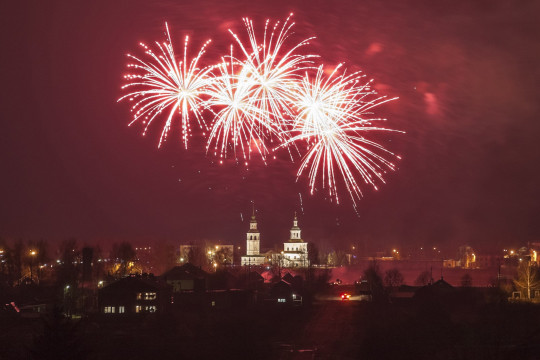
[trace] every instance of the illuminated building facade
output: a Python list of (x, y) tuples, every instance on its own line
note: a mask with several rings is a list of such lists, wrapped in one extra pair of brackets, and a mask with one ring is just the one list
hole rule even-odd
[(293, 226), (290, 231), (290, 239), (284, 243), (283, 259), (282, 259), (284, 267), (309, 267), (308, 248), (308, 243), (302, 240), (301, 235), (301, 230), (298, 225), (298, 219), (295, 212), (295, 214), (293, 222)]
[(250, 265), (259, 266), (264, 264), (266, 257), (260, 254), (260, 233), (258, 229), (256, 218), (254, 212), (251, 217), (250, 224), (250, 228), (247, 233), (246, 242), (246, 255), (241, 257), (241, 264), (249, 266)]

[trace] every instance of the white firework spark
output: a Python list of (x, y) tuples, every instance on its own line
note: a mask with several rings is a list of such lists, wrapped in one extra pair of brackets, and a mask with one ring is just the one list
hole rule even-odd
[(128, 99), (135, 102), (131, 111), (135, 113), (130, 125), (140, 120), (145, 126), (143, 136), (147, 131), (150, 125), (159, 115), (166, 111), (168, 115), (162, 130), (158, 147), (166, 140), (176, 114), (180, 115), (182, 140), (187, 149), (188, 139), (191, 134), (190, 113), (194, 115), (198, 123), (202, 128), (206, 128), (201, 112), (203, 102), (204, 90), (208, 85), (208, 74), (211, 68), (199, 68), (199, 62), (210, 40), (203, 45), (197, 56), (188, 63), (187, 52), (189, 37), (185, 38), (183, 59), (177, 62), (169, 31), (168, 25), (166, 24), (167, 41), (163, 43), (155, 42), (160, 52), (154, 53), (146, 44), (140, 44), (145, 50), (145, 54), (151, 58), (148, 62), (132, 55), (127, 56), (136, 62), (127, 66), (136, 69), (138, 73), (125, 75), (129, 83), (123, 86), (122, 89), (135, 87), (135, 90), (121, 97), (118, 101)]
[[(251, 151), (257, 151), (264, 159), (269, 151), (263, 140), (265, 135), (261, 130), (261, 121), (268, 117), (267, 111), (256, 106), (252, 99), (253, 87), (242, 66), (233, 56), (231, 51), (231, 55), (223, 58), (221, 64), (216, 67), (220, 72), (212, 80), (207, 90), (209, 97), (204, 106), (215, 109), (215, 115), (207, 143), (207, 153), (211, 150), (212, 145), (214, 142), (214, 155), (218, 155), (222, 158), (226, 158), (231, 146), (234, 157), (237, 157), (239, 151), (245, 160), (251, 159)], [(266, 130), (270, 131), (275, 134), (279, 134), (277, 127), (265, 124)], [(241, 70), (237, 73), (235, 71), (235, 66)]]
[(366, 183), (377, 189), (376, 182), (385, 182), (383, 175), (386, 169), (395, 170), (395, 165), (376, 152), (381, 152), (387, 155), (396, 156), (381, 145), (366, 138), (361, 134), (370, 131), (397, 131), (371, 125), (376, 121), (386, 120), (379, 118), (369, 118), (371, 109), (396, 98), (377, 97), (369, 82), (361, 82), (363, 76), (358, 72), (348, 75), (343, 71), (340, 75), (336, 75), (341, 67), (340, 63), (325, 80), (323, 66), (319, 66), (315, 79), (311, 79), (307, 73), (303, 79), (297, 94), (296, 110), (297, 114), (291, 131), (294, 135), (287, 142), (306, 141), (308, 148), (297, 173), (299, 178), (309, 166), (308, 177), (312, 195), (318, 180), (322, 186), (328, 188), (329, 195), (339, 203), (336, 181), (336, 175), (340, 175), (356, 208), (356, 199), (362, 198), (362, 191), (357, 180), (358, 175)]
[(252, 89), (250, 100), (253, 105), (259, 108), (267, 117), (259, 120), (262, 130), (271, 129), (277, 126), (282, 135), (286, 134), (286, 120), (294, 116), (291, 107), (294, 100), (294, 93), (302, 76), (303, 71), (313, 66), (311, 59), (319, 56), (313, 54), (303, 55), (298, 53), (301, 48), (307, 46), (312, 38), (308, 38), (287, 47), (286, 42), (292, 34), (294, 24), (291, 20), (292, 12), (280, 28), (280, 21), (275, 23), (272, 29), (269, 28), (269, 20), (266, 21), (262, 38), (262, 43), (258, 42), (252, 20), (248, 18), (243, 19), (249, 39), (249, 46), (244, 45), (237, 34), (229, 30), (241, 49), (245, 58), (242, 71), (246, 77)]

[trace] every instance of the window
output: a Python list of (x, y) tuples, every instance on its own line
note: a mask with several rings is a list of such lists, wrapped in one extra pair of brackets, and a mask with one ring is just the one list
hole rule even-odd
[(123, 306), (119, 306), (118, 309), (118, 313), (125, 313), (125, 307)]
[(104, 309), (103, 313), (115, 313), (115, 307), (113, 306), (105, 306)]
[(142, 298), (142, 293), (137, 293), (136, 295), (136, 299), (139, 300), (143, 299)]
[(143, 299), (146, 300), (155, 300), (157, 298), (157, 294), (154, 292), (148, 292), (143, 294)]
[(278, 298), (277, 301), (279, 303), (285, 303), (286, 301), (286, 299), (282, 298)]
[(136, 305), (135, 307), (135, 311), (136, 313), (147, 312), (153, 313), (157, 311), (157, 307), (154, 305), (145, 305), (147, 306)]

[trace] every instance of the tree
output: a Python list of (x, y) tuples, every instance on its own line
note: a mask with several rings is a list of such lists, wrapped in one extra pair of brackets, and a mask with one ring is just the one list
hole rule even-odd
[(62, 242), (59, 247), (60, 255), (60, 266), (57, 267), (57, 280), (60, 286), (72, 285), (72, 287), (77, 285), (78, 283), (80, 269), (78, 265), (80, 258), (80, 252), (78, 248), (76, 239), (69, 239)]
[(233, 257), (233, 253), (230, 247), (226, 247), (222, 246), (215, 251), (214, 258), (215, 262), (221, 265), (232, 265)]
[(431, 279), (431, 275), (429, 271), (425, 270), (426, 271), (421, 272), (415, 281), (415, 285), (420, 286), (424, 286), (430, 283)]
[(340, 250), (337, 250), (330, 253), (329, 257), (329, 261), (331, 265), (337, 267), (344, 266), (348, 265), (347, 256), (347, 255), (344, 251)]
[(77, 240), (72, 238), (72, 239), (65, 240), (61, 243), (59, 248), (60, 254), (60, 263), (56, 270), (57, 285), (61, 294), (64, 304), (63, 310), (68, 314), (72, 314), (76, 309), (76, 305), (79, 298), (79, 284), (81, 268), (81, 260), (80, 251), (77, 244)]
[(383, 282), (378, 263), (375, 261), (373, 261), (368, 268), (364, 270), (364, 280), (367, 280), (372, 294), (373, 301), (381, 301), (384, 297), (384, 291)]
[(527, 299), (531, 299), (531, 290), (532, 290), (540, 286), (540, 280), (538, 276), (538, 270), (535, 266), (528, 262), (523, 261), (518, 268), (518, 276), (514, 283), (521, 291), (525, 291), (527, 295)]
[(206, 253), (205, 255), (204, 250), (201, 246), (197, 245), (192, 245), (189, 249), (187, 258), (187, 262), (188, 262), (196, 266), (201, 266), (206, 265)]
[(461, 286), (464, 287), (471, 287), (472, 285), (472, 278), (470, 274), (469, 273), (465, 273), (461, 278)]
[(176, 266), (178, 262), (178, 258), (176, 254), (176, 247), (170, 243), (161, 241), (156, 244), (153, 248), (154, 252), (153, 256), (155, 260), (154, 261), (154, 269), (156, 274), (161, 274), (175, 266)]
[(33, 343), (30, 349), (30, 358), (38, 360), (67, 359), (87, 359), (88, 349), (84, 344), (83, 332), (80, 328), (80, 322), (72, 322), (63, 315), (61, 309), (55, 307), (51, 315), (42, 318), (43, 324), (43, 330), (34, 336)]
[(315, 243), (311, 242), (309, 242), (308, 245), (308, 258), (310, 265), (317, 265), (320, 263), (319, 258), (319, 252), (318, 248)]
[(11, 252), (11, 259), (13, 266), (13, 275), (16, 282), (19, 283), (21, 282), (23, 275), (23, 256), (25, 249), (24, 243), (21, 238), (15, 241), (15, 242)]
[(117, 275), (121, 277), (126, 276), (130, 271), (136, 258), (136, 253), (133, 247), (130, 242), (124, 241), (120, 242), (122, 243), (113, 243), (112, 250), (110, 256), (112, 259), (118, 263), (118, 267), (116, 270)]
[(37, 273), (38, 283), (41, 279), (42, 277), (42, 273), (41, 266), (39, 265), (47, 264), (50, 260), (50, 258), (48, 252), (48, 244), (44, 239), (40, 239), (36, 244), (36, 249), (37, 255), (36, 259), (37, 263)]
[(404, 280), (403, 276), (400, 271), (396, 268), (392, 268), (394, 269), (387, 270), (385, 273), (384, 281), (385, 285), (392, 288), (396, 288), (403, 284)]

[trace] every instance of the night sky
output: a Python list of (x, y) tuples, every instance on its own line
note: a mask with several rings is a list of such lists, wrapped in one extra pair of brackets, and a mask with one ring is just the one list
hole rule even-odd
[[(392, 246), (438, 245), (453, 255), (459, 245), (467, 244), (486, 250), (540, 240), (539, 93), (540, 60), (539, 1), (238, 1), (11, 1), (2, 3), (2, 76), (0, 146), (0, 237), (61, 240), (72, 236), (90, 243), (128, 239), (138, 243), (168, 241), (177, 244), (206, 239), (243, 245), (253, 199), (257, 210), (264, 248), (286, 241), (294, 212), (298, 211), (304, 239), (326, 247), (348, 247), (355, 242), (370, 250)], [(194, 53), (206, 39), (214, 39), (205, 62), (210, 64), (234, 41), (227, 31), (228, 27), (243, 35), (241, 17), (250, 16), (260, 31), (266, 19), (285, 19), (290, 12), (295, 12), (295, 41), (316, 35), (310, 49), (328, 66), (344, 61), (350, 70), (363, 70), (381, 93), (401, 98), (378, 109), (376, 114), (389, 118), (387, 126), (407, 133), (376, 135), (376, 139), (402, 157), (396, 172), (390, 173), (378, 191), (366, 187), (356, 215), (349, 201), (336, 206), (319, 192), (310, 196), (305, 177), (296, 183), (296, 165), (283, 156), (265, 166), (255, 158), (248, 169), (231, 161), (221, 165), (205, 154), (201, 139), (194, 138), (190, 150), (184, 150), (177, 132), (158, 150), (159, 123), (144, 138), (140, 126), (127, 127), (130, 120), (129, 103), (118, 103), (127, 63), (126, 53), (141, 54), (138, 42), (164, 41), (164, 22), (168, 22), (178, 50), (186, 34), (192, 35), (191, 49)], [(348, 195), (341, 189), (341, 199)]]

